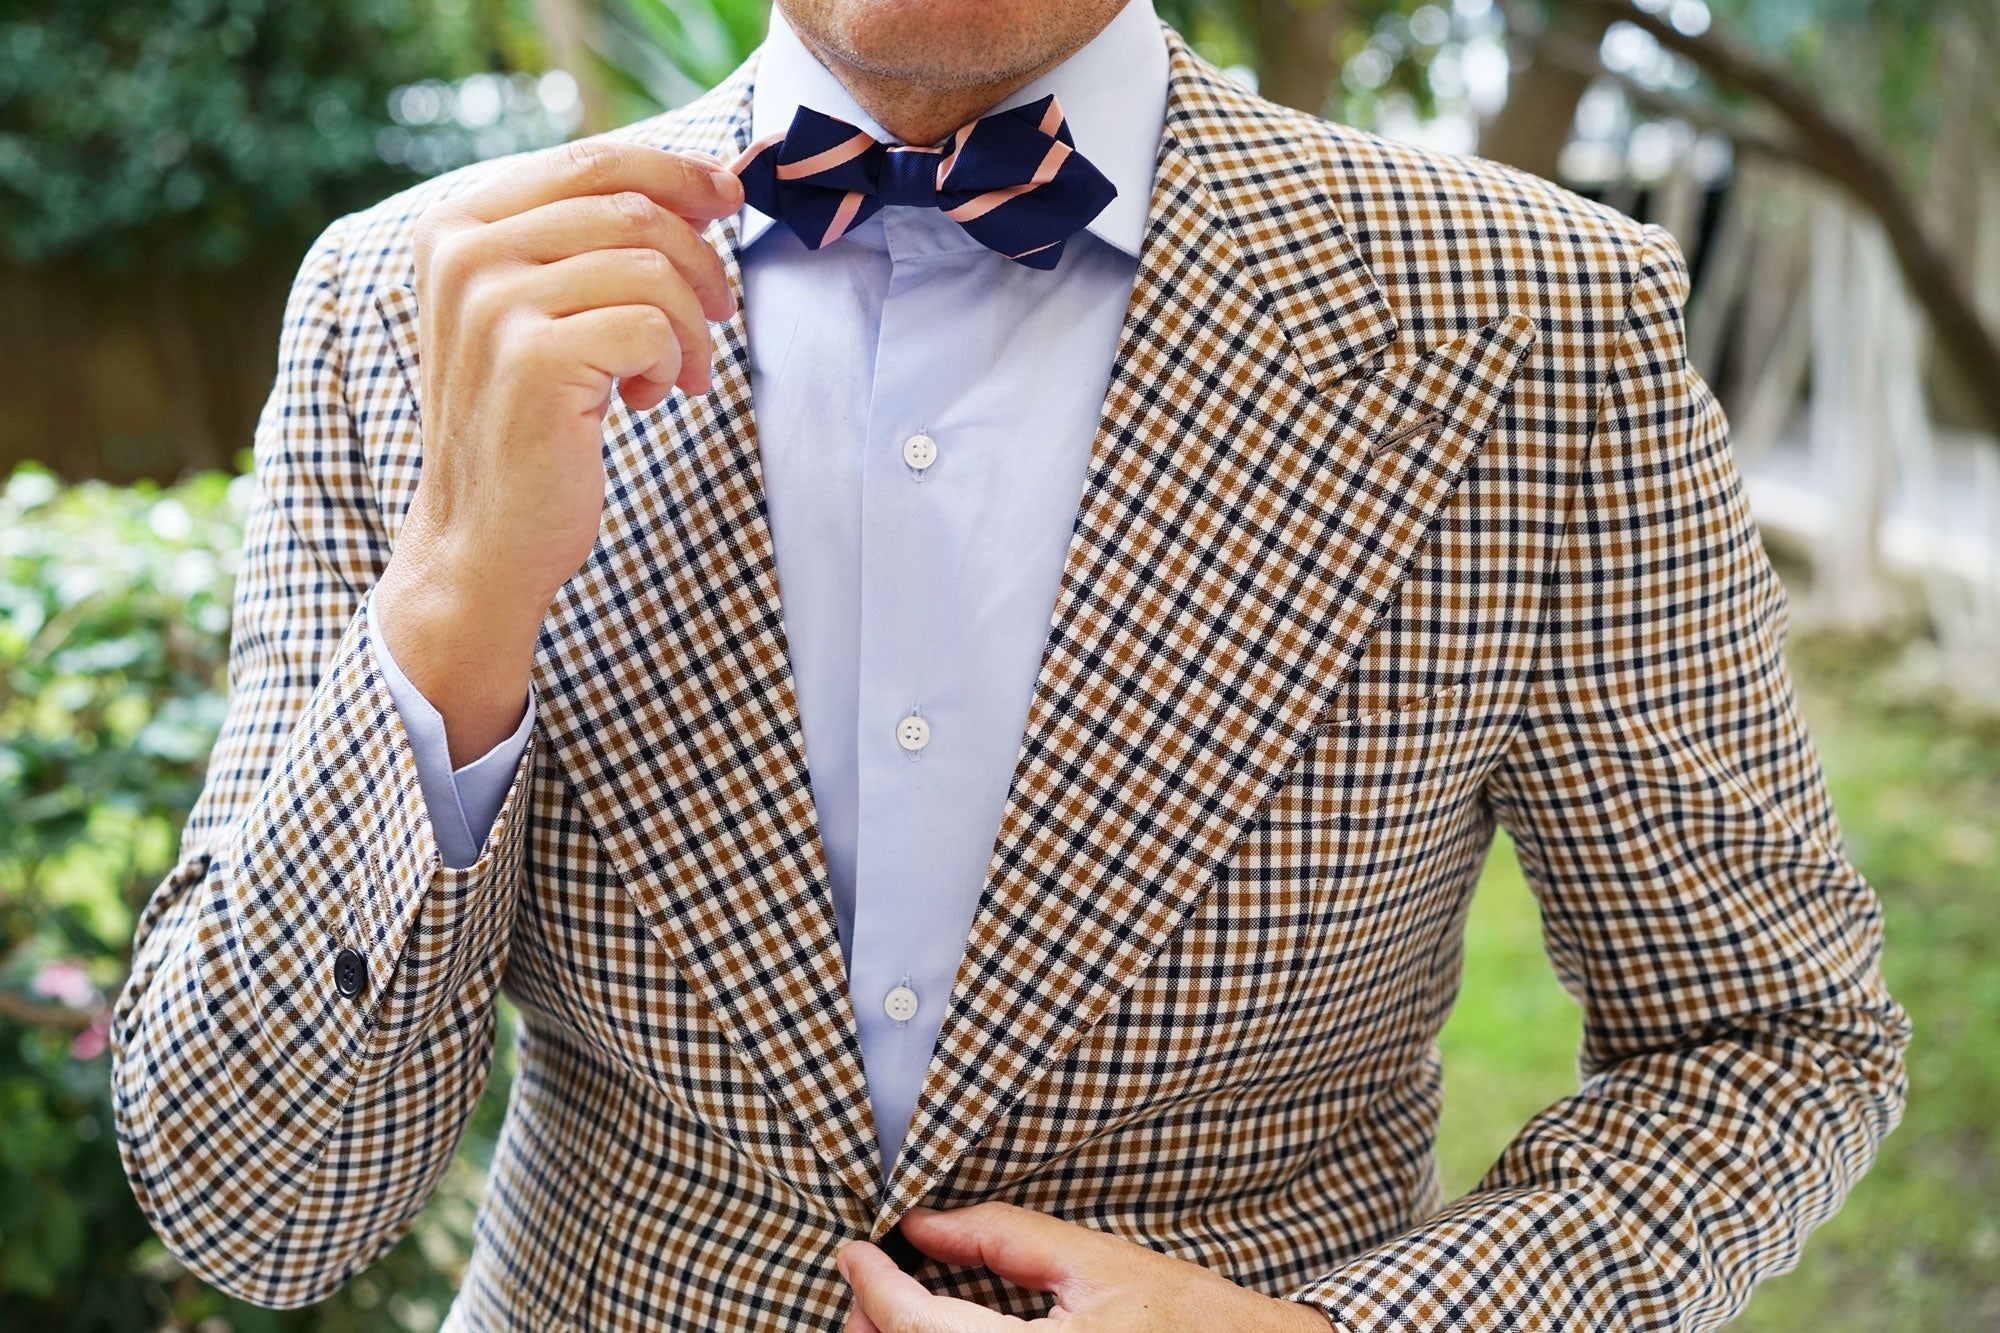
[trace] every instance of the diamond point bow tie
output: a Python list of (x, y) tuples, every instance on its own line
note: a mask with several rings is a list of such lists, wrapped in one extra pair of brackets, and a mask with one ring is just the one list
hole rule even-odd
[(729, 167), (743, 181), (746, 203), (785, 223), (809, 250), (832, 243), (886, 204), (938, 207), (983, 245), (1026, 266), (1047, 270), (1057, 266), (1066, 239), (1089, 223), (1118, 193), (1110, 181), (1076, 150), (1054, 93), (1037, 101), (980, 118), (961, 127), (940, 146), (922, 147), (883, 143), (853, 124), (800, 105), (788, 130), (752, 143)]

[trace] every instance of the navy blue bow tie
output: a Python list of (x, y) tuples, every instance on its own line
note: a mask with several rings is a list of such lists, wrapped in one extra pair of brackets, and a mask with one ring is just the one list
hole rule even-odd
[(888, 204), (938, 207), (982, 244), (1024, 265), (1044, 270), (1056, 267), (1066, 239), (1089, 223), (1117, 194), (1115, 186), (1075, 148), (1054, 93), (1035, 102), (988, 115), (963, 126), (938, 147), (885, 144), (848, 122), (800, 105), (788, 130), (751, 144), (729, 168), (741, 178), (747, 203), (786, 224), (810, 250), (823, 248)]

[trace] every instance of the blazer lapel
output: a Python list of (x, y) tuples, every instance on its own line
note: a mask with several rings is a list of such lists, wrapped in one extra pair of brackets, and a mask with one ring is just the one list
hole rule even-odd
[(1513, 314), (1408, 360), (1387, 361), (1397, 322), (1328, 199), (1318, 163), (1302, 162), (1276, 122), (1167, 30), (1172, 65), (1168, 112), (1143, 250), (1023, 738), (978, 909), (909, 1132), (872, 1226), (879, 1238), (1124, 991), (1176, 930), (1307, 741), (1477, 448), (1534, 334), (1527, 319)]
[[(563, 586), (545, 621), (534, 669), (539, 728), (639, 911), (752, 1074), (862, 1205), (880, 1190), (879, 1154), (811, 791), (781, 608), (752, 406), (737, 217), (710, 223), (704, 237), (720, 253), (739, 304), (735, 316), (716, 326), (715, 388), (696, 399), (677, 393), (651, 412), (635, 414), (616, 398), (605, 422), (606, 505), (598, 542), (587, 564)], [(752, 58), (706, 96), (666, 147), (703, 147), (728, 160), (749, 143)], [(377, 299), (415, 387), (415, 299), (401, 286)], [(752, 1126), (739, 1142), (783, 1173), (778, 1141)]]
[[(545, 629), (538, 666), (545, 732), (616, 868), (666, 950), (770, 1098), (860, 1201), (880, 1192), (879, 1154), (813, 801), (781, 606), (752, 407), (738, 218), (711, 223), (704, 236), (721, 254), (739, 309), (718, 333), (714, 390), (693, 400), (678, 394), (649, 414), (615, 407), (606, 425), (609, 490), (603, 530), (591, 561), (564, 588)], [(692, 129), (694, 143), (728, 160), (749, 143), (749, 65), (711, 94), (718, 116)]]

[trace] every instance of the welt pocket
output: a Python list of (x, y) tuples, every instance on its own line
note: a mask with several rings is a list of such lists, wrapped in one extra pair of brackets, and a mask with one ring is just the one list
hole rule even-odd
[(1341, 712), (1337, 706), (1321, 717), (1315, 728), (1318, 733), (1347, 730), (1418, 725), (1450, 719), (1463, 711), (1468, 686), (1462, 679), (1427, 694), (1408, 699), (1390, 707), (1358, 712)]
[(1453, 789), (1452, 775), (1464, 758), (1469, 685), (1461, 681), (1391, 707), (1331, 714), (1310, 731), (1288, 779), (1275, 791), (1266, 813), (1269, 822), (1279, 825), (1351, 826), (1361, 818), (1422, 804)]

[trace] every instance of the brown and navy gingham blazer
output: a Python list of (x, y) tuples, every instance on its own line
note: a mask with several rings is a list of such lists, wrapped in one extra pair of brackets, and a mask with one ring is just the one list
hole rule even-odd
[[(475, 164), (336, 221), (310, 250), (291, 296), (275, 386), (254, 441), (258, 485), (235, 604), (228, 716), (175, 866), (146, 909), (115, 1022), (117, 1135), (137, 1197), (171, 1250), (208, 1281), (271, 1306), (318, 1300), (388, 1249), (433, 1192), (488, 1074), (497, 992), (519, 1006), (519, 1066), (451, 1330), (839, 1330), (850, 1300), (831, 1253), (847, 1237), (883, 1238), (907, 1207), (1005, 1199), (1205, 1265), (1244, 1286), (1320, 1307), (1344, 1329), (1698, 1329), (1721, 1323), (1836, 1207), (1902, 1113), (1907, 1019), (1879, 980), (1879, 904), (1847, 859), (1781, 655), (1786, 603), (1753, 529), (1717, 402), (1683, 359), (1684, 259), (1668, 235), (1502, 165), (1395, 143), (1260, 101), (1168, 32), (1172, 82), (1146, 238), (988, 877), (904, 1150), (885, 1189), (815, 821), (760, 479), (742, 310), (719, 329), (715, 392), (607, 420), (608, 503), (597, 548), (550, 609), (534, 662), (539, 718), (477, 864), (444, 869), (362, 605), (395, 540), (422, 463), (411, 229), (420, 209), (507, 163)], [(1578, 1091), (1532, 1119), (1471, 1195), (1443, 1203), (1432, 1156), (1441, 1092), (1436, 1036), (1457, 994), (1467, 904), (1497, 822), (1510, 830), (1541, 906), (1549, 957), (1587, 1016)], [(609, 136), (732, 157), (748, 141), (752, 59), (701, 100)], [(929, 1288), (1032, 1318), (1050, 1298), (925, 1258), (913, 1270)], [(333, 960), (345, 948), (366, 959), (365, 989), (341, 995)], [(740, 293), (735, 219), (708, 228)]]

